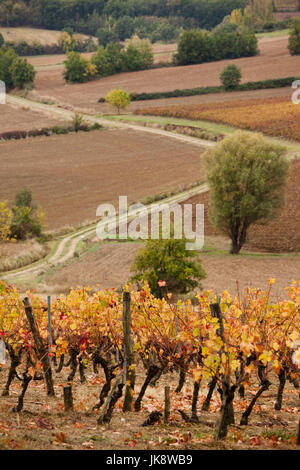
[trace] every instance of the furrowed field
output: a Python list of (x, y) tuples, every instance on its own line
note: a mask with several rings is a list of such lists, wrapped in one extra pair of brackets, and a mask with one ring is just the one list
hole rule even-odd
[(267, 135), (300, 141), (300, 107), (296, 105), (289, 99), (280, 97), (276, 98), (245, 100), (242, 99), (236, 102), (216, 103), (211, 103), (203, 105), (187, 105), (144, 108), (136, 111), (137, 114), (182, 118), (194, 120), (205, 120), (227, 124), (252, 131), (260, 131)]

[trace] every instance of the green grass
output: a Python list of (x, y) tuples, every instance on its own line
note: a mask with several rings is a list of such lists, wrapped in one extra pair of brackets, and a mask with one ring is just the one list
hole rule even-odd
[(289, 29), (284, 29), (282, 30), (278, 30), (269, 32), (257, 33), (256, 36), (258, 39), (265, 38), (269, 38), (284, 37), (289, 35)]
[[(209, 132), (216, 136), (223, 135), (230, 135), (237, 131), (239, 128), (224, 124), (207, 121), (176, 118), (155, 116), (145, 116), (130, 114), (124, 114), (122, 115), (111, 115), (105, 116), (105, 119), (130, 122), (143, 123), (158, 123), (163, 125), (170, 124), (181, 126), (192, 126)], [(267, 136), (265, 137), (272, 142), (280, 143), (286, 146), (289, 153), (293, 154), (298, 153), (300, 154), (300, 143), (279, 138)], [(292, 159), (295, 155), (291, 155)]]

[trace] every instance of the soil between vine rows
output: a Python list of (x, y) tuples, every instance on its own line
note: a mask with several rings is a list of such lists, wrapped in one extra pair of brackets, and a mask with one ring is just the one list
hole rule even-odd
[[(272, 387), (262, 395), (254, 409), (247, 427), (239, 426), (241, 413), (257, 391), (255, 384), (250, 385), (244, 401), (238, 398), (234, 402), (236, 414), (236, 425), (231, 426), (226, 440), (217, 442), (213, 438), (214, 426), (218, 419), (220, 402), (218, 395), (213, 395), (210, 412), (201, 412), (201, 406), (207, 392), (206, 384), (201, 387), (198, 403), (198, 417), (207, 424), (188, 424), (183, 422), (177, 410), (181, 409), (190, 414), (192, 394), (192, 380), (188, 379), (180, 395), (174, 392), (178, 382), (178, 372), (164, 374), (156, 386), (148, 389), (143, 401), (141, 412), (122, 413), (122, 398), (117, 404), (111, 423), (107, 425), (97, 425), (98, 412), (91, 412), (92, 408), (97, 402), (100, 389), (104, 382), (102, 371), (95, 375), (89, 367), (86, 371), (87, 383), (81, 384), (76, 374), (73, 384), (73, 391), (75, 412), (73, 416), (64, 414), (63, 401), (63, 387), (67, 382), (68, 367), (59, 374), (54, 374), (56, 398), (47, 398), (45, 388), (42, 382), (31, 383), (24, 400), (24, 410), (18, 415), (12, 412), (21, 388), (17, 380), (12, 383), (10, 397), (0, 397), (0, 449), (45, 450), (137, 450), (145, 449), (152, 450), (171, 450), (256, 449), (298, 449), (294, 443), (299, 415), (299, 402), (298, 393), (289, 383), (285, 389), (282, 411), (275, 411), (273, 407), (276, 396), (277, 384), (276, 378), (272, 377)], [(140, 426), (152, 410), (163, 410), (164, 385), (171, 385), (171, 413), (169, 425), (161, 422), (149, 427)], [(135, 398), (145, 377), (144, 371), (139, 365), (138, 370)], [(0, 386), (2, 391), (7, 375), (7, 364), (0, 372)], [(272, 436), (277, 436), (284, 436), (282, 441)], [(268, 431), (270, 438), (262, 437)]]

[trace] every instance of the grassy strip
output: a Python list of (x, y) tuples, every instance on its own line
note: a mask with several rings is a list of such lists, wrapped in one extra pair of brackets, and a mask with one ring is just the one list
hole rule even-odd
[[(145, 92), (141, 93), (130, 93), (131, 101), (141, 101), (170, 98), (183, 97), (229, 92), (236, 91), (249, 91), (263, 89), (281, 88), (291, 86), (294, 81), (299, 80), (299, 77), (285, 77), (287, 78), (270, 79), (254, 82), (249, 82), (238, 85), (237, 87), (231, 90), (227, 90), (222, 86), (215, 86), (201, 87), (189, 89), (178, 89), (166, 92), (155, 92), (149, 93)], [(105, 98), (100, 98), (99, 101), (101, 103), (105, 102)]]
[[(163, 125), (171, 124), (178, 126), (190, 126), (204, 130), (213, 134), (216, 136), (225, 135), (230, 135), (237, 131), (238, 127), (231, 126), (226, 124), (218, 123), (212, 121), (192, 120), (181, 118), (177, 118), (161, 116), (136, 115), (132, 114), (126, 114), (122, 115), (115, 115), (105, 116), (105, 119), (141, 124), (148, 123), (157, 123)], [(269, 141), (280, 143), (286, 146), (288, 152), (300, 154), (300, 142), (290, 141), (281, 138), (266, 136)]]

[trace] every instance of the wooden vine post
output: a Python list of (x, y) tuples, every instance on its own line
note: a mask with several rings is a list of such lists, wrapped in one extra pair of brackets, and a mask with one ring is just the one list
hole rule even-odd
[[(221, 390), (222, 396), (221, 415), (219, 424), (216, 431), (216, 439), (223, 439), (227, 436), (228, 425), (234, 424), (234, 417), (233, 402), (235, 387), (230, 385), (230, 377), (224, 374), (222, 377), (222, 386)], [(212, 316), (217, 318), (219, 322), (220, 327), (217, 331), (217, 335), (221, 338), (223, 345), (225, 341), (224, 338), (224, 329), (220, 303), (218, 302), (210, 305)], [(219, 353), (221, 358), (224, 348), (222, 347)]]
[(125, 396), (123, 406), (123, 412), (132, 411), (133, 399), (133, 395), (135, 383), (135, 367), (134, 360), (133, 343), (131, 333), (131, 316), (130, 307), (131, 297), (129, 292), (123, 292), (123, 327), (124, 337), (125, 357), (124, 372), (125, 392)]
[(43, 341), (40, 335), (39, 329), (33, 314), (30, 300), (27, 296), (23, 301), (24, 306), (26, 315), (29, 322), (30, 327), (34, 340), (37, 352), (38, 358), (43, 364), (43, 370), (46, 383), (47, 391), (48, 396), (55, 396), (54, 388), (53, 383), (51, 366), (50, 361), (47, 350), (44, 345)]
[(164, 416), (164, 422), (166, 425), (169, 421), (170, 415), (170, 386), (165, 386), (165, 399)]
[(71, 412), (74, 410), (73, 403), (72, 386), (70, 385), (63, 387), (64, 400), (64, 404), (65, 412)]

